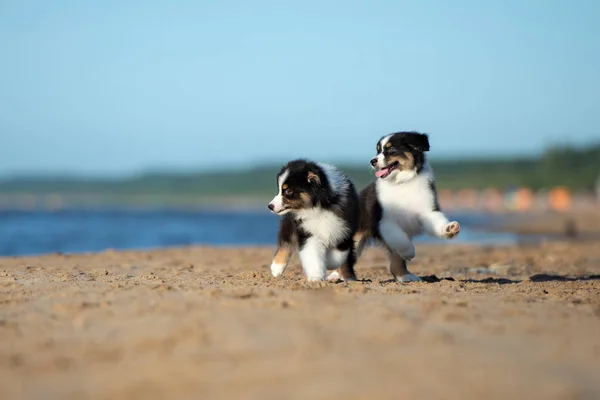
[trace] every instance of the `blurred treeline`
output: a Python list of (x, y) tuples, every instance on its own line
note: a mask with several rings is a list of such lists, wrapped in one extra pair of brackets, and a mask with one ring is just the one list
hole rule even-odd
[[(148, 173), (133, 178), (119, 179), (48, 178), (23, 177), (0, 180), (0, 194), (28, 194), (41, 195), (56, 194), (64, 196), (75, 195), (89, 195), (128, 199), (152, 196), (174, 200), (179, 199), (218, 198), (238, 197), (246, 199), (271, 195), (276, 191), (275, 176), (281, 165), (250, 167), (244, 170), (241, 164), (238, 169), (225, 172), (208, 171), (191, 173)], [(538, 157), (511, 159), (499, 159), (483, 158), (479, 159), (431, 160), (437, 179), (438, 189), (477, 189), (494, 188), (503, 190), (518, 186), (535, 190), (560, 186), (566, 187), (576, 192), (589, 192), (594, 190), (600, 173), (600, 144), (584, 148), (562, 147), (551, 148)], [(366, 160), (364, 165), (337, 165), (354, 180), (358, 189), (362, 188), (375, 177)]]

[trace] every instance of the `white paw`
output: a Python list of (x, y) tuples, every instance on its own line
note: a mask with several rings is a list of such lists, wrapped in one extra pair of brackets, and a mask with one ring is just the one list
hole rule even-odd
[(410, 273), (396, 278), (397, 281), (402, 282), (421, 282), (422, 280), (421, 278), (414, 274)]
[(338, 271), (337, 270), (330, 273), (330, 274), (327, 278), (328, 281), (333, 281), (342, 280), (342, 278)]
[(357, 282), (358, 280), (354, 278), (346, 278), (342, 277), (340, 273), (337, 270), (333, 272), (326, 278), (328, 282), (329, 281), (338, 281), (340, 280), (346, 282)]
[(273, 263), (271, 266), (271, 272), (273, 276), (274, 277), (278, 277), (282, 275), (286, 267), (286, 265)]
[(450, 239), (454, 238), (459, 234), (460, 230), (460, 226), (458, 222), (454, 221), (448, 223), (444, 229), (443, 236), (446, 238)]
[(307, 276), (307, 280), (313, 282), (320, 281), (324, 281), (325, 279), (325, 277), (323, 276)]

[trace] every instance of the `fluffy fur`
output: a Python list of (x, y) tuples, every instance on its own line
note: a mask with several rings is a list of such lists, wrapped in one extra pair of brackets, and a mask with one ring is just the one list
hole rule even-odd
[(430, 150), (428, 135), (416, 132), (399, 132), (382, 137), (377, 144), (377, 154), (370, 162), (376, 174), (377, 179), (361, 191), (359, 196), (360, 208), (360, 221), (358, 230), (354, 237), (355, 246), (358, 256), (369, 239), (373, 239), (387, 249), (390, 259), (390, 272), (399, 282), (421, 281), (419, 277), (409, 272), (406, 264), (415, 257), (415, 249), (412, 240), (415, 236), (425, 233), (435, 237), (448, 239), (456, 237), (461, 229), (457, 221), (449, 222), (441, 210), (437, 198), (437, 194), (433, 172), (426, 159), (425, 152)]
[(358, 194), (353, 184), (348, 177), (331, 165), (303, 160), (294, 160), (283, 166), (277, 176), (278, 193), (270, 203), (268, 207), (273, 213), (282, 216), (278, 236), (278, 247), (274, 255), (271, 266), (272, 276), (277, 277), (284, 273), (291, 256), (295, 250), (299, 249), (299, 257), (304, 271), (309, 281), (325, 280), (327, 270), (338, 270), (329, 279), (356, 280), (354, 266), (356, 258), (353, 239), (358, 227), (359, 215)]

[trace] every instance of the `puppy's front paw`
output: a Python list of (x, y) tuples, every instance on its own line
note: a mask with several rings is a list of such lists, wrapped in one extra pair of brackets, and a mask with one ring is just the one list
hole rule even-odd
[(312, 276), (307, 276), (307, 280), (310, 282), (314, 282), (323, 281), (325, 280), (325, 277), (324, 276), (310, 275)]
[(405, 275), (395, 278), (399, 282), (407, 283), (405, 282), (420, 282), (423, 280), (418, 276), (414, 274), (410, 273)]
[(449, 223), (448, 223), (444, 229), (444, 238), (450, 239), (454, 238), (459, 234), (460, 230), (460, 226), (458, 222), (454, 221), (453, 221)]
[(336, 270), (331, 273), (326, 279), (328, 280), (326, 281), (330, 281), (337, 282), (335, 281), (351, 282), (355, 282), (359, 281), (355, 278), (345, 278)]
[(336, 270), (336, 271), (331, 272), (329, 276), (327, 278), (328, 281), (335, 281), (342, 280), (341, 274)]
[(278, 277), (282, 275), (285, 269), (285, 266), (286, 265), (273, 263), (271, 266), (271, 272), (273, 276), (274, 277)]

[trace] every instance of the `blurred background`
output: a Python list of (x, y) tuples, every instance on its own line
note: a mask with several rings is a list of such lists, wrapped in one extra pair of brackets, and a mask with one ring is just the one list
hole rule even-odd
[(0, 255), (77, 252), (199, 244), (220, 245), (274, 245), (278, 220), (265, 207), (276, 192), (275, 176), (283, 162), (299, 156), (338, 164), (362, 188), (374, 177), (368, 165), (380, 136), (399, 130), (417, 130), (431, 134), (430, 160), (436, 174), (442, 208), (465, 226), (458, 242), (505, 243), (516, 239), (513, 234), (485, 229), (503, 219), (537, 213), (597, 209), (600, 186), (600, 5), (594, 0), (564, 1), (544, 0), (488, 2), (472, 1), (315, 1), (293, 2), (271, 1), (169, 2), (108, 0), (103, 2), (2, 0), (0, 10)]

